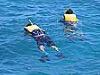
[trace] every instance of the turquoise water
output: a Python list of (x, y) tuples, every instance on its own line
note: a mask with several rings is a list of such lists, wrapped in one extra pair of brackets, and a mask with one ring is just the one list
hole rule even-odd
[[(0, 0), (0, 75), (100, 75), (100, 26), (100, 1), (98, 0)], [(51, 60), (51, 61), (45, 63), (41, 63), (38, 59), (40, 58), (41, 54), (37, 48), (36, 43), (31, 37), (27, 36), (24, 35), (24, 31), (23, 28), (28, 21), (27, 22), (27, 17), (31, 17), (32, 22), (37, 23), (41, 27), (46, 30), (48, 35), (54, 40), (60, 49), (64, 54), (66, 58), (62, 59), (61, 60), (55, 57), (56, 52), (52, 50), (49, 48), (47, 48), (47, 52), (50, 53), (49, 56)], [(63, 24), (59, 22), (64, 12), (64, 11), (67, 7), (71, 7), (75, 12), (79, 18), (79, 22), (78, 26), (81, 26), (81, 30), (85, 35), (84, 34), (85, 39), (83, 41), (78, 39), (68, 40), (64, 35), (63, 28)]]

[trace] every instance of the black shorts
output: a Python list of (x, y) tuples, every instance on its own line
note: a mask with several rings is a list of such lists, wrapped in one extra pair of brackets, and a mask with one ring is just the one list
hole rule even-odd
[(47, 47), (55, 46), (55, 44), (51, 39), (49, 36), (42, 35), (44, 36), (36, 37), (35, 38), (35, 39), (39, 48), (40, 45), (46, 46), (45, 45), (49, 46)]

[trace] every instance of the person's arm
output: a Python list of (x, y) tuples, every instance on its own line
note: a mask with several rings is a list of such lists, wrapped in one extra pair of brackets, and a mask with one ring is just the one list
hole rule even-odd
[(65, 18), (64, 14), (59, 21), (60, 22), (62, 22), (63, 23)]

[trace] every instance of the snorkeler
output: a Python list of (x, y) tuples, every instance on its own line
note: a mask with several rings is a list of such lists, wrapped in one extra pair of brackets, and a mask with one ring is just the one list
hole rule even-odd
[(42, 51), (45, 56), (47, 57), (48, 54), (45, 50), (45, 46), (46, 44), (49, 48), (50, 47), (54, 49), (59, 53), (60, 52), (58, 48), (48, 35), (46, 35), (45, 31), (35, 24), (34, 24), (30, 21), (32, 23), (27, 24), (24, 28), (24, 30), (30, 34), (35, 40), (37, 43), (38, 48)]
[(65, 11), (63, 18), (63, 22), (65, 26), (64, 31), (65, 32), (72, 32), (72, 33), (76, 30), (76, 26), (78, 21), (78, 19), (76, 15), (73, 11), (72, 9), (69, 9)]
[(81, 28), (77, 28), (78, 19), (76, 15), (73, 11), (72, 9), (69, 9), (65, 11), (63, 18), (63, 20), (61, 21), (64, 25), (64, 31), (67, 38), (71, 39), (75, 38), (79, 36), (81, 40), (82, 39), (83, 41), (83, 33), (79, 31), (81, 30), (78, 30)]
[(64, 17), (64, 21), (71, 25), (73, 25), (77, 23), (78, 21), (78, 19), (76, 15), (73, 11), (72, 9), (67, 9), (69, 10), (66, 10), (63, 17)]

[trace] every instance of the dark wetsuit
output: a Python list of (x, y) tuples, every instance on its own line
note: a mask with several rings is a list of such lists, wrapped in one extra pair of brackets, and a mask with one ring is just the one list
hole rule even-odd
[[(51, 46), (55, 46), (55, 44), (51, 39), (50, 37), (45, 34), (45, 31), (38, 29), (37, 30), (33, 30), (31, 33), (33, 38), (36, 40), (38, 47), (41, 45), (43, 45), (44, 47), (45, 44), (50, 47)], [(41, 35), (42, 34), (44, 35)], [(40, 36), (39, 37), (39, 35), (40, 35)]]

